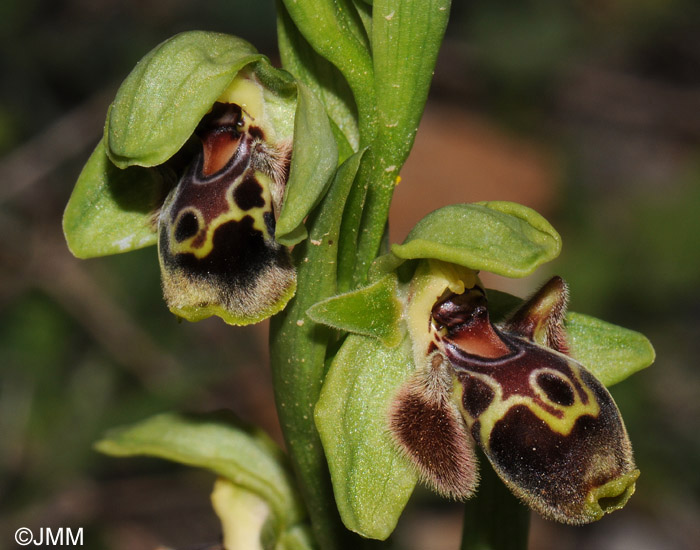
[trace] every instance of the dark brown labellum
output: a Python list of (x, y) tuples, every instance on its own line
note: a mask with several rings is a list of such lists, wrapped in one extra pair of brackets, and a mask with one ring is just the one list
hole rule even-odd
[(481, 296), (451, 295), (441, 301), (432, 312), (435, 330), (444, 332), (436, 347), (448, 359), (461, 387), (462, 410), (471, 432), (498, 474), (514, 493), (545, 517), (567, 523), (579, 524), (597, 520), (606, 512), (621, 508), (634, 490), (634, 482), (639, 474), (634, 465), (630, 443), (618, 409), (605, 387), (578, 363), (560, 352), (566, 349), (563, 321), (566, 304), (566, 285), (556, 277), (528, 302), (500, 329), (491, 324)]

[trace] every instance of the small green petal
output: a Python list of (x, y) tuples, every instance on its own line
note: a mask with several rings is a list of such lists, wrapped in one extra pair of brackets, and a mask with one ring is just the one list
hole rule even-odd
[(78, 258), (88, 258), (126, 252), (155, 244), (158, 236), (154, 215), (167, 192), (165, 183), (156, 170), (134, 167), (123, 170), (116, 167), (106, 155), (103, 141), (100, 141), (81, 173), (66, 208), (63, 219), (63, 230), (70, 250)]
[(344, 294), (327, 299), (314, 305), (307, 311), (307, 315), (316, 322), (349, 332), (371, 336), (377, 338), (387, 347), (394, 347), (400, 343), (402, 337), (399, 325), (401, 318), (402, 307), (397, 297), (398, 290), (396, 276), (388, 275), (372, 285)]
[(523, 277), (532, 273), (537, 267), (557, 257), (561, 247), (561, 239), (552, 226), (539, 214), (524, 206), (508, 202), (484, 202), (472, 204), (457, 204), (438, 209), (421, 220), (409, 234), (403, 245), (392, 245), (392, 252), (402, 259), (433, 258), (478, 270), (482, 270), (509, 277)]

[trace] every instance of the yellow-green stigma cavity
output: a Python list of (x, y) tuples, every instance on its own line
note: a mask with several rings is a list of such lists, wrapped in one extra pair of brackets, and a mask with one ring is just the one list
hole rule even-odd
[(623, 508), (629, 499), (634, 493), (636, 488), (635, 483), (641, 473), (636, 469), (603, 485), (593, 488), (590, 492), (586, 500), (585, 509), (591, 521), (595, 521), (601, 518), (605, 514)]

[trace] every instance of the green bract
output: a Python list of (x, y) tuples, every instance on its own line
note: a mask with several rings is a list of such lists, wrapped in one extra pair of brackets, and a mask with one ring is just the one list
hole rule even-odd
[(262, 506), (269, 507), (271, 527), (277, 537), (304, 519), (305, 511), (295, 491), (291, 476), (284, 463), (283, 454), (263, 432), (244, 427), (229, 414), (215, 414), (200, 416), (190, 416), (171, 413), (165, 413), (132, 425), (112, 430), (95, 446), (100, 452), (115, 456), (129, 456), (144, 455), (162, 458), (188, 465), (207, 469), (224, 478), (243, 491), (255, 496)]
[(294, 147), (289, 178), (286, 188), (281, 212), (277, 221), (276, 238), (281, 243), (289, 246), (299, 243), (309, 235), (303, 224), (304, 219), (325, 193), (332, 176), (335, 171), (338, 155), (334, 137), (327, 117), (321, 104), (312, 92), (304, 85), (299, 83), (297, 98), (298, 104), (294, 130)]

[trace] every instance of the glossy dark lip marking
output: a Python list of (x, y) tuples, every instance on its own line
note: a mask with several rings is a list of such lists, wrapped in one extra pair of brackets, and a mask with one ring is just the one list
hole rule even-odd
[(459, 363), (480, 364), (485, 367), (495, 367), (521, 357), (527, 352), (521, 346), (515, 346), (510, 340), (494, 327), (495, 330), (505, 345), (511, 352), (495, 358), (484, 357), (480, 355), (470, 353), (462, 349), (459, 344), (451, 340), (449, 336), (444, 338), (444, 346), (446, 355), (457, 371), (468, 370)]
[[(518, 381), (521, 372), (523, 377), (527, 372), (536, 370), (536, 366), (541, 364), (541, 368), (549, 368), (558, 373), (572, 384), (581, 396), (582, 405), (588, 405), (588, 399), (576, 378), (573, 368), (569, 366), (570, 358), (550, 354), (549, 350), (524, 340), (506, 335), (503, 339), (509, 347), (516, 351), (512, 354), (494, 359), (477, 356), (465, 352), (455, 343), (447, 341), (443, 348), (443, 352), (451, 364), (454, 371), (459, 375), (480, 374), (494, 379), (501, 387), (503, 391), (503, 399), (507, 399), (512, 395), (518, 395), (529, 396), (554, 416), (559, 417), (560, 413), (559, 409), (551, 405), (538, 396), (536, 390), (529, 382), (529, 377), (520, 379), (520, 384), (513, 385), (514, 380)], [(551, 360), (545, 361), (548, 356)]]

